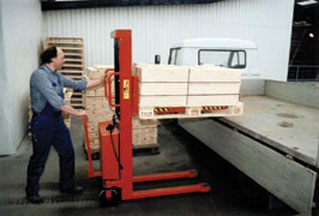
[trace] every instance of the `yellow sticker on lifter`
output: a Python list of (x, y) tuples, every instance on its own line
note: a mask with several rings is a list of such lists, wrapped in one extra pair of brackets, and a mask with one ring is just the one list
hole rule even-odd
[(124, 79), (123, 82), (123, 98), (125, 99), (129, 99), (130, 97), (130, 84), (129, 79)]

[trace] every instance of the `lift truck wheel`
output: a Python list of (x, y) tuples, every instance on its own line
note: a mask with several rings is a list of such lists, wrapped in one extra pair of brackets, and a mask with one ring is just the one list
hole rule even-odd
[[(111, 207), (118, 206), (118, 205), (121, 200), (121, 190), (122, 189), (113, 187), (109, 189), (104, 189), (101, 191), (99, 195), (100, 207)], [(111, 198), (106, 198), (106, 190), (110, 190), (112, 194)]]

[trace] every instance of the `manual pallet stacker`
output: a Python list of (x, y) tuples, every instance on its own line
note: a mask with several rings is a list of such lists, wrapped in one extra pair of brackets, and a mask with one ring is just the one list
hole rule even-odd
[[(202, 183), (190, 185), (133, 191), (133, 183), (182, 178), (193, 178), (199, 175), (195, 170), (176, 172), (133, 176), (132, 141), (132, 116), (138, 113), (138, 77), (132, 74), (132, 53), (131, 30), (116, 30), (111, 33), (111, 38), (114, 38), (114, 69), (106, 69), (105, 74), (107, 79), (104, 83), (105, 91), (105, 95), (108, 99), (110, 106), (115, 107), (115, 114), (112, 121), (108, 121), (99, 123), (100, 142), (101, 142), (100, 150), (101, 170), (97, 171), (94, 170), (90, 151), (90, 147), (87, 124), (87, 116), (82, 117), (85, 130), (89, 167), (87, 170), (89, 178), (102, 177), (103, 189), (99, 199), (107, 204), (115, 203), (121, 200), (128, 200), (188, 193), (197, 192), (208, 192), (212, 188), (206, 183)], [(111, 84), (111, 79), (114, 75), (115, 97), (112, 97)], [(113, 99), (115, 99), (115, 103), (113, 105)]]

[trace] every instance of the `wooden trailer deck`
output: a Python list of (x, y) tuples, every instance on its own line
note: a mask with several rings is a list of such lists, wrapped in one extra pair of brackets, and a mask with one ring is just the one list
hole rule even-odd
[(245, 133), (283, 152), (312, 166), (319, 167), (316, 163), (318, 154), (319, 134), (319, 109), (303, 106), (265, 96), (245, 96), (240, 98), (244, 105), (244, 115), (236, 117), (230, 117), (222, 118), (219, 120)]
[(316, 84), (290, 83), (264, 80), (245, 80), (242, 84), (240, 101), (244, 103), (244, 112), (243, 116), (215, 118), (178, 120), (180, 126), (213, 150), (276, 197), (297, 211), (305, 215), (318, 215), (319, 211), (318, 175), (319, 115), (319, 88)]

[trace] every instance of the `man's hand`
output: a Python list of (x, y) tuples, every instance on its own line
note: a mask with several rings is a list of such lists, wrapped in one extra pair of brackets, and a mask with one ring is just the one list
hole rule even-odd
[(64, 112), (69, 113), (72, 115), (77, 116), (81, 116), (86, 115), (86, 111), (82, 109), (78, 110), (77, 110), (72, 107), (68, 105), (63, 105), (65, 106), (61, 106), (60, 109), (60, 110)]
[(106, 75), (101, 76), (100, 78), (93, 80), (88, 80), (88, 82), (86, 88), (89, 89), (87, 88), (92, 88), (100, 85), (104, 82), (105, 76)]
[(102, 84), (103, 84), (105, 77), (105, 75), (101, 76), (99, 79), (99, 83), (100, 81), (99, 85)]
[(75, 114), (75, 116), (79, 116), (80, 117), (84, 115), (86, 115), (86, 111), (82, 109), (78, 110), (77, 109), (77, 114)]

